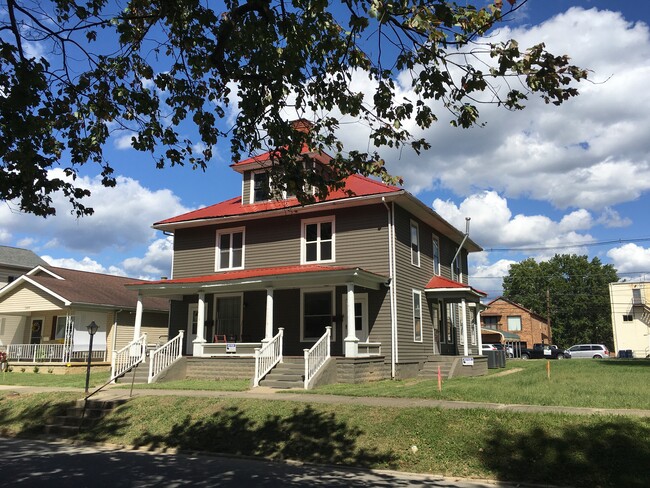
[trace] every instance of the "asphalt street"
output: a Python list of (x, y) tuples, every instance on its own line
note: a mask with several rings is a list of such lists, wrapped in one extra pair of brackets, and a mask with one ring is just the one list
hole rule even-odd
[(73, 487), (112, 488), (135, 487), (236, 487), (240, 488), (259, 487), (379, 487), (412, 488), (429, 487), (462, 488), (487, 488), (515, 486), (488, 481), (462, 480), (414, 474), (373, 470), (364, 470), (286, 462), (274, 462), (254, 459), (143, 451), (100, 445), (76, 445), (68, 443), (34, 440), (0, 438), (0, 476), (3, 485), (15, 487)]

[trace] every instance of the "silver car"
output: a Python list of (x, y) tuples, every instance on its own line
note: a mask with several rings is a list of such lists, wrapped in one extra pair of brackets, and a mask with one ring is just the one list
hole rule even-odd
[(602, 344), (579, 344), (571, 347), (567, 350), (571, 353), (571, 358), (589, 358), (600, 359), (609, 358), (610, 356), (609, 352), (606, 346)]

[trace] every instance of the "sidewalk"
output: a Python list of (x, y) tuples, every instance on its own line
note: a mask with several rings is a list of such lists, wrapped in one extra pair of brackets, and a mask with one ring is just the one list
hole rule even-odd
[[(514, 412), (547, 413), (560, 413), (578, 415), (611, 415), (641, 417), (650, 417), (650, 410), (634, 409), (615, 409), (551, 406), (512, 404), (486, 403), (411, 398), (359, 397), (332, 395), (324, 395), (301, 393), (285, 393), (269, 388), (259, 387), (251, 390), (235, 392), (221, 391), (183, 390), (134, 389), (132, 397), (151, 396), (171, 396), (255, 399), (269, 401), (289, 401), (318, 404), (362, 405), (380, 407), (408, 408), (485, 409)], [(59, 392), (64, 391), (79, 392), (80, 398), (84, 396), (82, 388), (65, 388), (14, 386), (0, 385), (0, 391), (11, 391), (20, 394), (47, 392)], [(99, 400), (109, 400), (128, 399), (131, 393), (129, 388), (108, 387), (91, 398)]]

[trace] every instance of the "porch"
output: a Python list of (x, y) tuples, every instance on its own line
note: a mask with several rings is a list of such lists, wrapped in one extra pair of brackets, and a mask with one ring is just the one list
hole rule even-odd
[[(0, 346), (0, 352), (6, 352), (8, 362), (49, 363), (87, 363), (88, 359), (88, 350), (84, 351), (72, 350), (65, 343), (55, 343), (47, 344), (11, 344), (4, 346)], [(91, 362), (103, 362), (107, 361), (107, 352), (105, 348), (102, 350), (93, 350), (91, 356)]]

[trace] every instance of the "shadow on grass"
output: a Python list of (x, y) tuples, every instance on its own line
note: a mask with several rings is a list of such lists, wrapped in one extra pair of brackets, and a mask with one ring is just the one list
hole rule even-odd
[(256, 421), (247, 416), (244, 411), (234, 407), (226, 408), (203, 420), (191, 420), (189, 416), (183, 421), (173, 426), (169, 433), (162, 435), (145, 434), (135, 440), (135, 445), (153, 448), (166, 447), (205, 451), (225, 454), (264, 457), (277, 460), (286, 459), (317, 463), (350, 465), (362, 467), (394, 465), (395, 457), (389, 452), (380, 452), (375, 449), (366, 449), (358, 446), (357, 440), (363, 433), (360, 429), (350, 426), (346, 422), (337, 420), (334, 414), (321, 413), (308, 406), (294, 409), (290, 416), (284, 417), (269, 415), (262, 421)]
[[(77, 400), (69, 398), (64, 399), (51, 397), (46, 399), (47, 394), (41, 395), (27, 395), (14, 398), (8, 396), (0, 397), (0, 435), (23, 437), (30, 437), (37, 436), (47, 433), (47, 425), (53, 422), (55, 418), (65, 416), (69, 409), (75, 407)], [(83, 419), (81, 431), (77, 428), (79, 424), (79, 419), (71, 419), (66, 425), (71, 426), (68, 430), (54, 432), (57, 436), (61, 437), (87, 439), (99, 442), (105, 441), (124, 432), (129, 426), (128, 408), (125, 408), (120, 416), (100, 419), (88, 417)]]
[(524, 435), (514, 436), (502, 428), (494, 432), (481, 456), (485, 466), (494, 471), (499, 479), (523, 481), (530, 483), (545, 483), (562, 486), (607, 487), (647, 487), (650, 479), (650, 422), (645, 419), (639, 422), (626, 419), (615, 419), (602, 422), (595, 426), (572, 426), (552, 435), (541, 429), (534, 429)]

